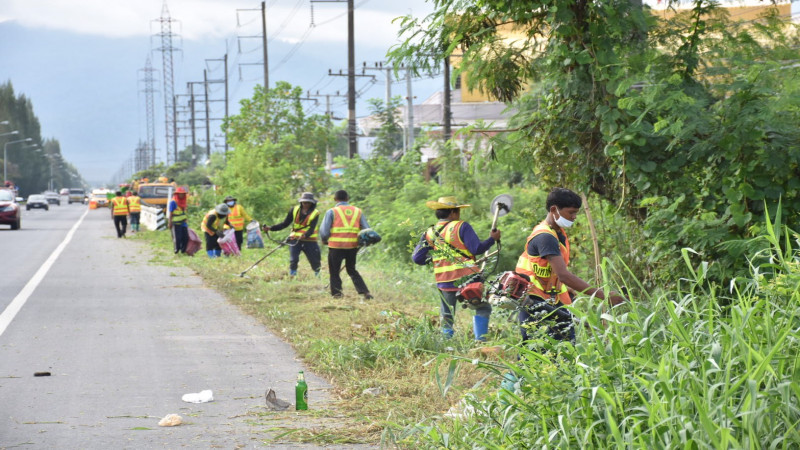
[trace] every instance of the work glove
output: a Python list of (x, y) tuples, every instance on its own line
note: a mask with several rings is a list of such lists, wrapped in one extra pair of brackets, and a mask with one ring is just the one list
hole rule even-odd
[(219, 239), (220, 238), (224, 237), (224, 231), (220, 229), (216, 231), (216, 235)]
[(266, 232), (266, 231), (270, 231), (271, 229), (271, 227), (267, 225), (263, 225), (262, 228), (262, 230)]

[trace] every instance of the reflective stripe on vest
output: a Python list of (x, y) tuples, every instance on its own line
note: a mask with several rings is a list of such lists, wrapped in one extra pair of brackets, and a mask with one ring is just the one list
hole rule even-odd
[(549, 261), (544, 257), (528, 255), (527, 249), (530, 242), (535, 236), (545, 233), (550, 234), (558, 240), (561, 255), (567, 265), (569, 263), (570, 251), (570, 244), (567, 236), (564, 231), (565, 244), (561, 243), (556, 232), (544, 221), (533, 229), (526, 241), (525, 249), (518, 260), (515, 272), (530, 276), (531, 282), (528, 294), (547, 300), (554, 297), (563, 304), (567, 305), (572, 303), (566, 287), (553, 271)]
[(243, 209), (237, 202), (231, 209), (231, 211), (228, 217), (228, 220), (235, 230), (240, 231), (244, 229), (244, 223), (245, 221), (243, 213)]
[(315, 209), (309, 214), (306, 217), (303, 221), (299, 221), (299, 213), (302, 206), (298, 205), (293, 208), (293, 218), (292, 230), (289, 236), (294, 239), (301, 239), (308, 241), (316, 241), (318, 236), (318, 225), (306, 239), (304, 236), (308, 229), (310, 222), (319, 216), (319, 211)]
[(128, 197), (129, 209), (130, 213), (139, 213), (141, 210), (140, 202), (140, 198), (136, 195)]
[(349, 205), (340, 205), (333, 208), (333, 219), (330, 237), (327, 244), (331, 248), (358, 248), (358, 234), (360, 230), (360, 220), (362, 212), (359, 208)]
[[(220, 218), (216, 213), (215, 209), (211, 209), (204, 217), (201, 225), (201, 229), (208, 234), (212, 236), (216, 234), (216, 230), (220, 229)], [(215, 219), (212, 225), (214, 227), (214, 231), (209, 229), (206, 224), (208, 220), (212, 215), (216, 218)]]
[[(472, 264), (474, 257), (462, 241), (460, 237), (460, 231), (463, 221), (441, 221), (426, 232), (426, 239), (432, 248), (432, 259), (436, 283), (450, 282), (478, 272), (477, 268)], [(439, 237), (434, 232), (438, 230)]]
[(114, 197), (111, 201), (113, 209), (113, 216), (121, 216), (128, 215), (129, 210), (128, 209), (128, 205), (126, 199), (123, 197)]
[(176, 204), (176, 209), (174, 209), (171, 213), (171, 219), (173, 223), (180, 223), (185, 222), (187, 218), (186, 215), (186, 211), (178, 206), (177, 207), (177, 202)]

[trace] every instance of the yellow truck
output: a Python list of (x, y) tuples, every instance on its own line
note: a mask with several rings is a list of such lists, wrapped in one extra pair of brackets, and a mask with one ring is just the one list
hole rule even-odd
[(177, 188), (177, 184), (173, 182), (172, 183), (164, 182), (155, 182), (153, 183), (148, 182), (144, 183), (139, 183), (137, 189), (138, 195), (141, 199), (142, 204), (164, 208), (166, 208), (171, 196), (171, 193), (174, 193)]

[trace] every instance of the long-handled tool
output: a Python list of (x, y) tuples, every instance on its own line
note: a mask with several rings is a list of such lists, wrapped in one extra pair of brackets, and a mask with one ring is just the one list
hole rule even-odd
[(238, 275), (240, 277), (244, 277), (245, 274), (256, 266), (280, 248), (285, 245), (292, 245), (288, 239), (283, 241), (279, 242), (278, 246), (277, 246), (268, 252), (262, 257), (245, 270)]
[[(508, 194), (500, 194), (493, 199), (490, 209), (493, 214), (493, 220), (491, 230), (497, 229), (496, 228), (498, 217), (501, 217), (509, 213), (513, 204), (513, 198)], [(484, 270), (489, 255), (487, 255), (481, 265), (481, 271)], [(498, 249), (500, 244), (498, 243)], [(496, 254), (499, 250), (495, 252)]]

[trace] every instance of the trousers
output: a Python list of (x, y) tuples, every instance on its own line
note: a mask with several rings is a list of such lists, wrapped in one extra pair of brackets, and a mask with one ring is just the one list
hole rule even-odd
[(350, 277), (358, 294), (369, 294), (369, 290), (356, 268), (356, 264), (358, 248), (345, 249), (337, 248), (329, 248), (328, 255), (328, 261), (330, 282), (331, 294), (334, 296), (342, 296), (342, 280), (340, 274), (342, 262), (345, 262), (345, 269)]

